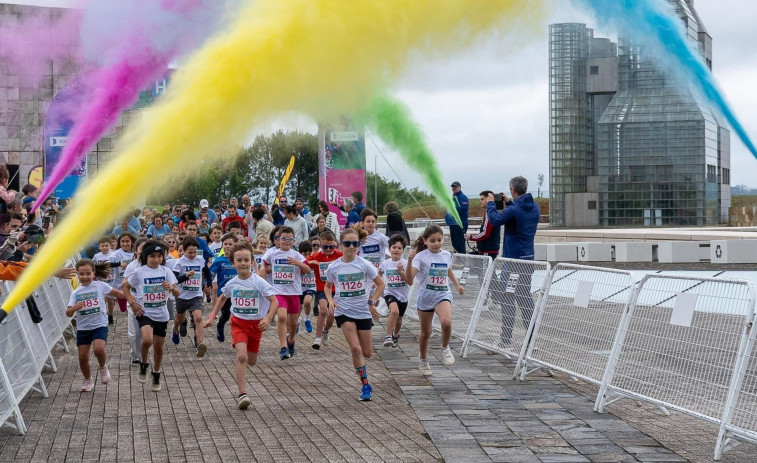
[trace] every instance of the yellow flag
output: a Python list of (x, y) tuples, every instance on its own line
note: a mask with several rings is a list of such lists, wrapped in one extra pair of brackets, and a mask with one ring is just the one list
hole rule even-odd
[(278, 190), (277, 195), (275, 199), (274, 204), (279, 204), (279, 199), (283, 193), (286, 185), (290, 178), (294, 167), (295, 161), (295, 157), (294, 154), (291, 158), (287, 168), (285, 172)]

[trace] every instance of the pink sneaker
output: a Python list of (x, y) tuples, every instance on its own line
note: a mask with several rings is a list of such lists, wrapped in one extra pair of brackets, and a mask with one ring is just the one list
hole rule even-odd
[(91, 392), (93, 389), (94, 385), (94, 381), (91, 379), (85, 379), (81, 387), (81, 392)]
[(100, 375), (102, 384), (108, 384), (111, 378), (107, 365), (106, 365), (101, 369), (100, 370)]

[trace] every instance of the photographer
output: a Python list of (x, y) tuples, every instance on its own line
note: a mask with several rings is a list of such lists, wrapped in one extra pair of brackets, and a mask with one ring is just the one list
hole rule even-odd
[[(489, 193), (487, 197), (487, 218), (495, 227), (505, 225), (503, 257), (513, 259), (534, 260), (534, 240), (540, 216), (539, 206), (535, 203), (531, 194), (527, 193), (528, 180), (519, 176), (510, 179), (510, 190), (513, 200), (509, 201), (505, 194), (501, 193), (505, 208), (501, 212), (496, 210), (494, 194)], [(525, 330), (529, 326), (534, 306), (534, 301), (531, 291), (531, 281), (533, 266), (523, 265), (514, 269), (505, 269), (501, 281), (493, 282), (495, 290), (495, 300), (501, 303), (502, 323), (501, 340), (505, 346), (509, 345), (517, 306), (521, 307), (521, 317)], [(507, 282), (513, 282), (514, 288), (507, 288)]]
[[(490, 256), (492, 260), (498, 257), (501, 240), (501, 226), (494, 226), (485, 214), (479, 233), (466, 235), (467, 240), (476, 243), (477, 251), (473, 254)], [(482, 207), (486, 207), (487, 202), (489, 195), (495, 194), (489, 190), (485, 190), (480, 193), (480, 203)], [(496, 205), (496, 210), (504, 210), (504, 203), (500, 200)]]

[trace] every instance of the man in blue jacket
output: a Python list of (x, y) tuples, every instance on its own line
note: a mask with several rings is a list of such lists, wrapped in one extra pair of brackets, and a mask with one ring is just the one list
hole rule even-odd
[(445, 221), (449, 228), (450, 232), (450, 237), (451, 243), (456, 252), (466, 254), (465, 235), (468, 228), (468, 212), (469, 206), (467, 196), (461, 192), (461, 183), (456, 181), (451, 184), (455, 206), (462, 223), (462, 227), (458, 225), (451, 214), (448, 211), (445, 216)]
[[(511, 259), (534, 260), (534, 240), (540, 216), (539, 206), (535, 203), (531, 194), (527, 193), (528, 180), (519, 176), (510, 179), (510, 191), (513, 199), (509, 202), (504, 192), (505, 209), (501, 212), (496, 210), (493, 194), (489, 194), (487, 200), (487, 217), (493, 226), (505, 225), (503, 257)], [(504, 348), (510, 344), (513, 324), (515, 320), (516, 306), (521, 307), (521, 317), (524, 329), (528, 330), (534, 307), (534, 300), (531, 285), (533, 267), (527, 264), (521, 265), (509, 264), (502, 273), (502, 279), (493, 287), (495, 300), (501, 303), (502, 321), (501, 338)]]

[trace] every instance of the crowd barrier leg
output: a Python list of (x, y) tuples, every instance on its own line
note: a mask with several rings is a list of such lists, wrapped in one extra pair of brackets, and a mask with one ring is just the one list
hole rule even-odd
[[(546, 302), (545, 294), (548, 294), (551, 284), (555, 269), (552, 269), (546, 279), (545, 283), (540, 292), (535, 309), (536, 315), (532, 319), (526, 336), (523, 343), (520, 354), (516, 363), (513, 374), (513, 379), (520, 378), (521, 381), (524, 381), (527, 375), (541, 368), (537, 367), (529, 371), (526, 358), (532, 354), (533, 346), (531, 341), (540, 324), (544, 311), (544, 306)], [(547, 370), (548, 374), (552, 377), (553, 371)]]
[(25, 435), (27, 429), (21, 413), (20, 408), (16, 400), (11, 383), (8, 379), (7, 373), (2, 362), (0, 360), (0, 377), (2, 378), (2, 382), (8, 396), (7, 401), (11, 406), (11, 415), (13, 418), (13, 422), (10, 421), (11, 417), (7, 417), (2, 425), (6, 425), (17, 430), (20, 435)]

